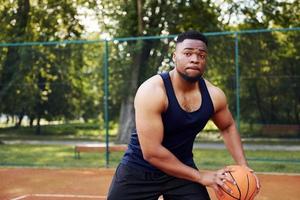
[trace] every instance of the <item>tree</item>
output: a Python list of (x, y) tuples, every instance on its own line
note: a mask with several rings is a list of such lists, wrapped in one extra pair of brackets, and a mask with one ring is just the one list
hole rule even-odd
[[(94, 74), (94, 71), (100, 72), (101, 60), (98, 55), (101, 54), (101, 45), (94, 45), (54, 43), (55, 44), (33, 45), (23, 45), (8, 47), (4, 47), (1, 51), (5, 52), (6, 56), (1, 55), (0, 80), (0, 99), (1, 101), (0, 112), (8, 115), (19, 116), (19, 125), (26, 114), (31, 120), (37, 119), (37, 133), (40, 133), (40, 120), (43, 118), (49, 120), (82, 118), (87, 119), (91, 117), (95, 118), (99, 112), (100, 98), (99, 88), (101, 73)], [(0, 6), (1, 14), (1, 26), (5, 29), (0, 35), (1, 41), (6, 42), (43, 41), (53, 41), (76, 39), (80, 38), (83, 31), (83, 27), (79, 22), (77, 15), (77, 6), (87, 3), (86, 1), (75, 1), (70, 0), (62, 2), (58, 2), (53, 0), (33, 1), (19, 1), (13, 2), (5, 2)], [(6, 12), (3, 16), (2, 11)]]
[[(197, 29), (201, 31), (215, 31), (220, 30), (218, 19), (217, 8), (213, 7), (210, 1), (190, 1), (184, 0), (176, 2), (172, 1), (134, 0), (130, 1), (118, 1), (110, 2), (102, 1), (102, 5), (104, 17), (109, 18), (111, 24), (103, 24), (107, 31), (111, 33), (114, 37), (135, 37), (149, 35), (160, 35), (164, 33), (175, 34), (184, 30), (193, 29)], [(122, 57), (117, 58), (123, 62), (116, 62), (110, 59), (110, 67), (111, 75), (110, 80), (113, 80), (114, 84), (120, 86), (115, 88), (119, 88), (117, 93), (122, 100), (121, 103), (115, 106), (120, 107), (118, 142), (127, 143), (131, 132), (134, 127), (134, 114), (133, 101), (135, 92), (143, 80), (156, 73), (161, 65), (163, 60), (170, 56), (169, 44), (171, 40), (136, 40), (117, 43), (117, 48), (121, 48), (125, 52)], [(116, 51), (119, 52), (118, 56), (123, 54), (116, 50), (110, 49), (111, 54)], [(115, 63), (121, 63), (115, 67), (119, 68), (114, 69)], [(167, 51), (162, 51), (163, 48)]]
[[(299, 31), (290, 31), (288, 32), (275, 32), (251, 34), (244, 34), (240, 36), (240, 49), (241, 83), (241, 112), (244, 122), (252, 124), (299, 124), (300, 103), (300, 83), (300, 73), (299, 68), (300, 60), (298, 59), (299, 51)], [(244, 7), (238, 11), (242, 13), (245, 17), (244, 23), (238, 25), (238, 29), (277, 28), (300, 27), (299, 19), (300, 7), (299, 2), (295, 1), (278, 1), (272, 0), (268, 1), (254, 0), (251, 7)]]
[[(3, 62), (3, 66), (0, 72), (1, 73), (0, 78), (0, 98), (1, 102), (7, 102), (7, 104), (2, 104), (0, 109), (7, 113), (13, 113), (18, 112), (20, 120), (22, 119), (24, 115), (23, 110), (19, 108), (15, 108), (20, 101), (14, 97), (19, 95), (20, 87), (17, 83), (19, 83), (21, 76), (18, 72), (22, 67), (21, 59), (22, 53), (18, 48), (14, 47), (8, 47), (6, 52), (6, 56)], [(29, 22), (30, 4), (29, 0), (22, 1), (18, 0), (16, 3), (17, 7), (16, 14), (8, 15), (6, 16), (13, 25), (10, 30), (13, 34), (15, 41), (20, 41), (25, 38), (24, 36)], [(10, 4), (5, 4), (4, 9), (6, 5), (8, 6)], [(18, 125), (21, 123), (19, 121)]]

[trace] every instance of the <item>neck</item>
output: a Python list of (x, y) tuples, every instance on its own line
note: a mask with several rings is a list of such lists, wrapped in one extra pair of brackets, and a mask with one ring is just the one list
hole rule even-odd
[(194, 90), (196, 88), (198, 88), (198, 81), (192, 82), (185, 79), (174, 69), (171, 72), (170, 70), (170, 75), (173, 86), (181, 90), (186, 92)]

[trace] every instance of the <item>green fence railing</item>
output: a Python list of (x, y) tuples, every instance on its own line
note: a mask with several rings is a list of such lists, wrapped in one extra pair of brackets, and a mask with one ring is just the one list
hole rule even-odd
[[(134, 93), (134, 89), (146, 79), (159, 72), (169, 70), (173, 67), (172, 56), (175, 35), (165, 35), (163, 36), (153, 36), (118, 38), (88, 41), (84, 40), (70, 41), (9, 43), (0, 43), (0, 124), (5, 124), (9, 122), (16, 124), (43, 124), (59, 123), (65, 121), (74, 121), (83, 122), (94, 121), (103, 132), (99, 136), (101, 140), (106, 143), (106, 166), (109, 166), (109, 155), (108, 148), (110, 141), (110, 137), (116, 134), (116, 125), (119, 121), (121, 109), (124, 105), (124, 100), (128, 100)], [(226, 32), (205, 33), (209, 41), (209, 60), (205, 78), (225, 91), (227, 96), (230, 109), (234, 115), (242, 136), (269, 137), (299, 137), (300, 111), (300, 27), (292, 28), (249, 30)]]

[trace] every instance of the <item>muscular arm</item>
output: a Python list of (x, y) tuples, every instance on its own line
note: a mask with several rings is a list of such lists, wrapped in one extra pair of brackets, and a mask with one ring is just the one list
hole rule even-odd
[[(215, 109), (216, 111), (212, 118), (213, 121), (220, 130), (223, 137), (224, 142), (228, 150), (235, 161), (238, 165), (243, 165), (248, 167), (248, 165), (244, 152), (241, 140), (233, 118), (228, 108), (226, 98), (224, 94), (221, 90), (217, 89), (212, 93), (217, 96), (213, 99), (217, 99), (217, 102), (214, 102)], [(259, 192), (260, 188), (260, 182), (258, 178), (252, 169), (247, 168), (253, 172), (256, 179), (257, 187), (257, 193)]]
[(162, 112), (164, 112), (168, 104), (162, 81), (157, 75), (143, 84), (139, 89), (136, 95), (134, 105), (135, 103), (135, 117), (138, 136), (144, 159), (154, 166), (168, 174), (175, 177), (185, 179), (199, 183), (203, 185), (211, 187), (220, 194), (222, 194), (218, 185), (223, 187), (228, 190), (230, 189), (224, 184), (223, 180), (225, 179), (233, 183), (233, 180), (224, 173), (231, 170), (227, 169), (221, 169), (217, 171), (208, 171), (200, 173), (199, 171), (186, 165), (177, 159), (175, 155), (162, 145), (163, 137), (163, 124), (161, 116)]
[(212, 118), (213, 121), (220, 130), (226, 147), (237, 164), (242, 165), (248, 165), (246, 160), (245, 157), (244, 152), (241, 141), (240, 136), (236, 127), (236, 125), (232, 116), (228, 108), (226, 98), (224, 94), (221, 90), (217, 89), (215, 89), (214, 95), (214, 99), (217, 99), (217, 102), (214, 103), (216, 112), (215, 113)]
[(161, 114), (165, 109), (167, 105), (166, 95), (163, 88), (160, 85), (159, 80), (152, 79), (148, 82), (145, 82), (139, 89), (136, 95), (135, 100), (135, 108), (136, 126), (140, 144), (145, 161), (146, 160), (154, 166), (168, 174), (176, 177), (185, 179), (190, 180), (196, 182), (200, 182), (201, 177), (199, 171), (192, 168), (186, 165), (177, 159), (169, 150), (162, 146), (163, 134), (163, 122), (162, 124)]

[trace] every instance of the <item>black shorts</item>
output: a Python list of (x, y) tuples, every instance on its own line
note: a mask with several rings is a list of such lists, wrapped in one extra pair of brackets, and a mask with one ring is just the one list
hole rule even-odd
[(206, 187), (200, 184), (190, 181), (173, 177), (161, 172), (155, 172), (147, 171), (122, 164), (120, 164), (117, 169), (112, 181), (109, 191), (108, 196), (108, 200), (157, 200), (159, 196), (163, 196), (164, 200), (210, 200)]

